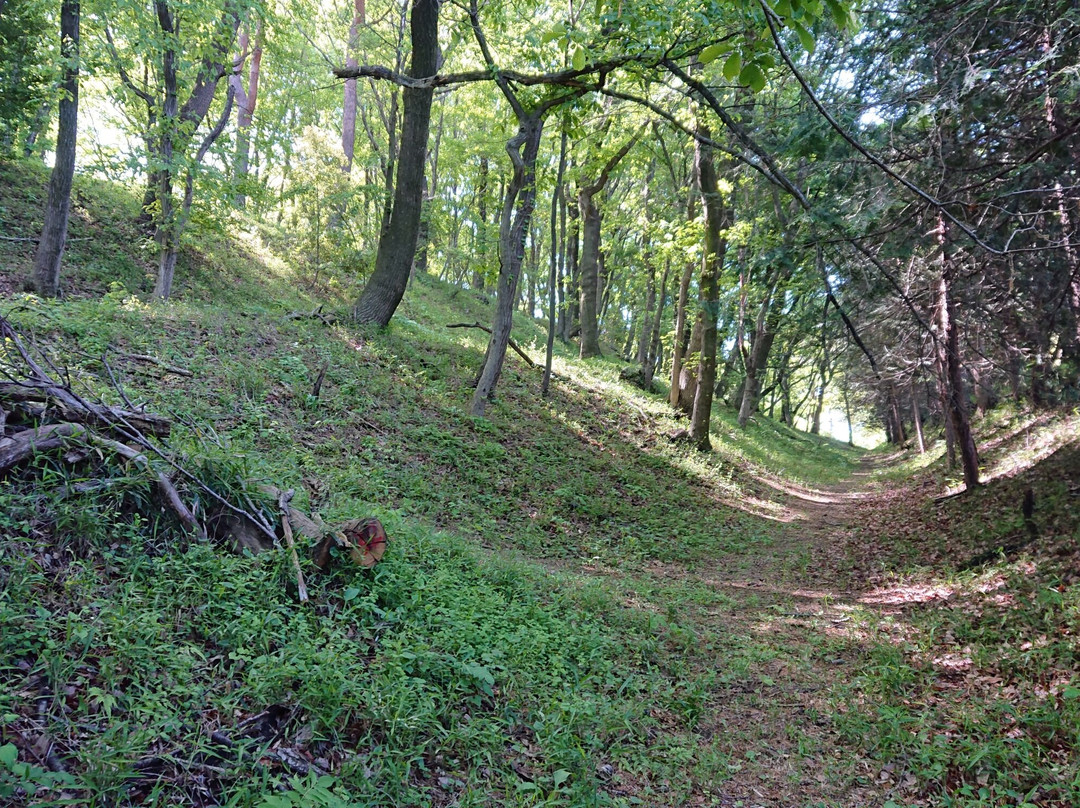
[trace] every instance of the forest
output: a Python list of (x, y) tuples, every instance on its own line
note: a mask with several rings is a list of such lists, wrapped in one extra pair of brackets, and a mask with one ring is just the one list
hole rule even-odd
[(401, 806), (1077, 806), (1080, 788), (1080, 8), (1058, 0), (698, 0), (541, 3), (504, 0), (0, 0), (0, 805)]

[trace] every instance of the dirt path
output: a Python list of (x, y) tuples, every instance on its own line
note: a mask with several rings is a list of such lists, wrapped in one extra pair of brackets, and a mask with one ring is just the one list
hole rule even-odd
[(844, 560), (861, 510), (881, 495), (870, 483), (871, 464), (867, 463), (845, 483), (821, 491), (777, 485), (776, 497), (784, 506), (784, 522), (777, 526), (772, 542), (689, 569), (676, 564), (650, 564), (645, 573), (654, 580), (706, 586), (724, 595), (731, 604), (724, 608), (702, 608), (689, 616), (698, 631), (732, 639), (734, 653), (745, 656), (744, 670), (711, 693), (698, 730), (706, 743), (720, 737), (728, 754), (728, 779), (718, 783), (719, 792), (701, 794), (700, 805), (759, 807), (844, 806), (853, 808), (885, 804), (879, 782), (880, 768), (841, 741), (826, 716), (836, 709), (834, 684), (851, 681), (868, 648), (853, 616), (863, 595), (864, 581), (852, 581)]

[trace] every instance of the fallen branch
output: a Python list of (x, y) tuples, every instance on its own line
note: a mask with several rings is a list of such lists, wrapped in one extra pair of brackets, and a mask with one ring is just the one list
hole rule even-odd
[[(508, 345), (531, 367), (536, 368), (540, 367), (511, 339), (508, 339)], [(451, 329), (462, 328), (476, 328), (491, 334), (493, 330), (477, 322), (471, 324), (465, 323), (448, 324), (446, 327)]]
[(333, 324), (336, 320), (336, 316), (322, 314), (323, 305), (321, 304), (310, 312), (294, 312), (289, 314), (285, 319), (294, 320), (312, 318), (318, 319), (328, 326)]
[(936, 505), (962, 496), (968, 491), (964, 490), (954, 492), (941, 495), (934, 498), (933, 501)]
[(81, 424), (66, 422), (24, 430), (10, 437), (0, 439), (0, 473), (5, 472), (41, 453), (80, 444), (85, 444), (106, 450), (134, 463), (154, 477), (165, 502), (187, 528), (201, 535), (203, 532), (195, 516), (180, 496), (170, 477), (163, 472), (154, 472), (145, 454), (123, 443), (97, 435)]
[(118, 355), (124, 358), (155, 365), (170, 373), (187, 377), (193, 377), (194, 373), (190, 370), (172, 365), (162, 360), (150, 355), (119, 352)]
[(299, 598), (301, 603), (308, 602), (308, 595), (302, 571), (297, 554), (290, 521), (290, 512), (289, 503), (294, 493), (290, 490), (281, 492), (278, 497), (278, 505), (281, 515), (281, 521), (285, 542), (290, 554), (296, 572)]
[(0, 437), (0, 474), (29, 459), (39, 453), (54, 450), (65, 446), (66, 442), (75, 437), (87, 434), (86, 427), (71, 423), (59, 423), (22, 431), (10, 437)]
[[(157, 472), (155, 476), (158, 487), (166, 502), (186, 527), (202, 536), (206, 535), (193, 513), (183, 501), (170, 477), (164, 472)], [(146, 455), (131, 447), (117, 441), (101, 437), (91, 433), (87, 435), (88, 442), (102, 448), (109, 449), (129, 461), (133, 462), (149, 473), (153, 473)]]
[(13, 403), (39, 403), (55, 410), (63, 421), (82, 423), (99, 428), (114, 429), (121, 425), (135, 427), (141, 432), (161, 438), (168, 437), (171, 431), (172, 421), (156, 414), (136, 412), (84, 401), (62, 386), (54, 383), (49, 378), (15, 382), (0, 382), (0, 400)]
[(320, 396), (322, 387), (329, 364), (329, 360), (325, 360), (322, 365), (312, 390), (312, 397), (317, 400)]
[[(41, 237), (18, 237), (0, 236), (0, 241), (9, 242), (38, 242)], [(66, 238), (65, 243), (90, 240), (94, 237), (78, 237), (76, 238)]]

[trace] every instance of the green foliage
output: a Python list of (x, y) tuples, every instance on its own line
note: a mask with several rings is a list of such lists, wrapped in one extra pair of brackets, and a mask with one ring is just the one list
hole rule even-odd
[[(7, 0), (0, 18), (0, 156), (9, 157), (24, 149), (39, 152), (46, 144), (50, 133), (46, 131), (51, 120), (47, 112), (52, 96), (49, 86), (55, 75), (49, 66), (58, 59), (59, 25), (49, 16), (50, 4), (37, 0)], [(29, 141), (31, 134), (39, 140), (32, 146)]]

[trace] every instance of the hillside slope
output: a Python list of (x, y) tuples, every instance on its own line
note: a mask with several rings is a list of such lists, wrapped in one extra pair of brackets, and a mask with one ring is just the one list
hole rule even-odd
[[(59, 363), (79, 390), (117, 404), (121, 393), (175, 419), (170, 445), (191, 472), (227, 496), (245, 479), (294, 489), (298, 504), (332, 522), (365, 515), (382, 519), (392, 540), (385, 560), (370, 572), (343, 567), (310, 579), (311, 603), (299, 605), (288, 555), (235, 556), (218, 543), (189, 540), (156, 508), (147, 477), (89, 455), (76, 463), (45, 455), (6, 479), (0, 491), (0, 800), (19, 804), (156, 805), (837, 805), (934, 804), (974, 783), (970, 805), (990, 805), (1028, 784), (1044, 806), (1077, 796), (1068, 663), (1076, 657), (1077, 586), (1060, 575), (1076, 524), (1074, 420), (993, 424), (1008, 457), (1033, 436), (1057, 436), (1061, 469), (1033, 484), (1021, 475), (979, 492), (1004, 514), (988, 544), (1014, 532), (1013, 489), (1038, 484), (1045, 557), (1012, 556), (961, 580), (974, 593), (989, 574), (1036, 592), (1062, 595), (1037, 626), (1064, 626), (1066, 639), (1036, 659), (1054, 688), (1038, 707), (1060, 723), (1047, 754), (999, 758), (988, 776), (965, 738), (1010, 731), (999, 715), (982, 715), (966, 736), (949, 715), (932, 767), (916, 768), (921, 729), (890, 730), (886, 708), (910, 710), (911, 681), (938, 693), (932, 645), (967, 611), (882, 610), (865, 593), (916, 580), (936, 587), (945, 560), (984, 550), (973, 526), (950, 534), (972, 546), (932, 555), (922, 543), (896, 544), (908, 529), (931, 530), (946, 481), (934, 464), (913, 485), (863, 465), (857, 450), (759, 419), (742, 432), (718, 410), (714, 454), (701, 455), (666, 437), (681, 426), (663, 401), (619, 382), (617, 361), (576, 361), (572, 346), (560, 346), (552, 397), (539, 398), (539, 373), (511, 354), (488, 419), (466, 414), (486, 335), (446, 324), (491, 320), (491, 302), (428, 277), (416, 277), (390, 330), (360, 331), (345, 317), (350, 281), (312, 289), (265, 247), (207, 234), (179, 265), (180, 298), (165, 306), (143, 303), (145, 263), (128, 220), (135, 203), (120, 190), (86, 180), (65, 277), (71, 296), (58, 304), (13, 292), (0, 311)], [(24, 166), (0, 167), (1, 227), (31, 233), (44, 176)], [(28, 262), (24, 242), (0, 246), (0, 284), (17, 291)], [(975, 524), (993, 509), (959, 499), (944, 503), (950, 524)], [(543, 329), (522, 318), (513, 335), (536, 359), (542, 355)], [(184, 377), (129, 358), (144, 353), (192, 372)], [(1021, 665), (1002, 686), (1035, 676)], [(899, 641), (884, 624), (907, 626)], [(881, 683), (893, 668), (908, 678)]]

